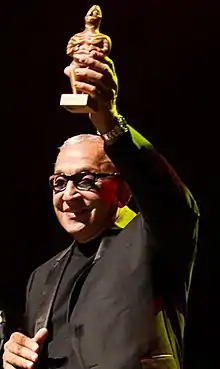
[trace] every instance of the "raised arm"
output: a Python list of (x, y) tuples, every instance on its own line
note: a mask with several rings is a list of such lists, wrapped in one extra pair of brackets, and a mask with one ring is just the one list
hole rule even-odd
[[(106, 152), (129, 185), (135, 199), (148, 227), (155, 238), (157, 247), (154, 251), (154, 255), (165, 270), (173, 276), (173, 272), (185, 279), (189, 274), (190, 264), (193, 259), (197, 238), (199, 212), (196, 204), (190, 192), (177, 175), (174, 170), (147, 140), (130, 126), (127, 132), (121, 134), (110, 141), (106, 142)], [(113, 62), (108, 58), (94, 51), (91, 57), (81, 56), (79, 61), (82, 67), (75, 70), (80, 80), (75, 82), (78, 90), (89, 94), (98, 104), (98, 113), (91, 114), (90, 118), (95, 128), (105, 138), (105, 134), (110, 132), (120, 125), (120, 116), (117, 111), (116, 103), (118, 84)]]

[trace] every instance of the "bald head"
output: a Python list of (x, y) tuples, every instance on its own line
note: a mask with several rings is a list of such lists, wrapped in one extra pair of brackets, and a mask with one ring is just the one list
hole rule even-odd
[(64, 141), (63, 145), (60, 147), (60, 151), (61, 150), (67, 146), (70, 146), (82, 143), (83, 144), (93, 144), (98, 147), (100, 151), (104, 152), (104, 142), (102, 138), (100, 136), (91, 134), (78, 134), (80, 135), (73, 136)]
[(104, 141), (100, 136), (91, 134), (81, 134), (69, 138), (65, 141), (59, 149), (60, 151), (58, 155), (55, 167), (59, 164), (60, 159), (68, 153), (74, 154), (71, 159), (75, 162), (82, 163), (85, 165), (92, 166), (101, 172), (112, 173), (116, 173), (118, 172), (114, 165), (110, 159), (105, 152), (104, 147)]

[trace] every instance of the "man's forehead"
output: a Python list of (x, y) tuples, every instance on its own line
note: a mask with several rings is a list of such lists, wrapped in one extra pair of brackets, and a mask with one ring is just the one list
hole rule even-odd
[(56, 162), (56, 167), (62, 165), (72, 165), (77, 168), (79, 165), (79, 167), (88, 165), (89, 166), (93, 165), (96, 167), (100, 166), (104, 161), (106, 161), (104, 152), (100, 147), (100, 146), (95, 143), (85, 143), (81, 142), (83, 143), (76, 143), (73, 145), (67, 145), (62, 148), (59, 153)]
[(68, 156), (85, 158), (89, 157), (90, 159), (92, 155), (92, 157), (103, 158), (105, 155), (103, 148), (95, 142), (77, 142), (71, 145), (67, 145), (61, 148), (60, 152), (57, 157), (68, 157)]
[(104, 172), (109, 173), (118, 172), (114, 165), (104, 151), (103, 147), (95, 142), (89, 142), (89, 144), (84, 142), (80, 142), (73, 145), (67, 145), (63, 147), (58, 155), (55, 165), (55, 171), (57, 172), (72, 173), (87, 169), (99, 172)]

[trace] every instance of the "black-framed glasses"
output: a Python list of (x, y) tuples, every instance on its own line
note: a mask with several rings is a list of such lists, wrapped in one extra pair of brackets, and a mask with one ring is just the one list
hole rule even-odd
[(61, 173), (53, 174), (49, 179), (49, 183), (51, 188), (57, 193), (57, 192), (61, 192), (65, 190), (68, 182), (72, 181), (74, 185), (77, 189), (82, 190), (88, 191), (92, 189), (97, 189), (96, 184), (97, 180), (101, 178), (113, 177), (114, 178), (120, 178), (120, 175), (117, 173), (97, 173), (86, 171), (82, 171), (84, 172), (80, 172), (73, 175), (67, 175), (63, 173)]

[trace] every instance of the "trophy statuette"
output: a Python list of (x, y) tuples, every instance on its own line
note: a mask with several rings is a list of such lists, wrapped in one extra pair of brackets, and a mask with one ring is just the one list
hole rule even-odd
[[(69, 56), (73, 58), (72, 62), (75, 66), (80, 67), (78, 63), (76, 58), (82, 55), (89, 55), (92, 50), (97, 50), (105, 55), (109, 55), (112, 45), (110, 37), (104, 34), (99, 31), (102, 18), (102, 13), (101, 8), (97, 5), (93, 5), (89, 10), (84, 18), (85, 22), (85, 27), (83, 31), (72, 36), (67, 44), (66, 53)], [(81, 92), (78, 92), (74, 84), (75, 80), (75, 75), (73, 70), (71, 70), (70, 78), (70, 82), (72, 90), (72, 93), (68, 94), (61, 94), (60, 105), (69, 111), (73, 113), (91, 113), (97, 111), (97, 106), (95, 106), (89, 95)]]

